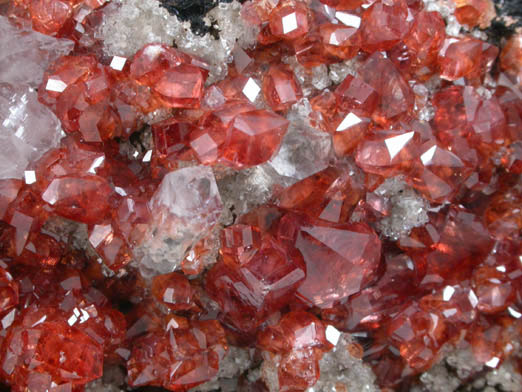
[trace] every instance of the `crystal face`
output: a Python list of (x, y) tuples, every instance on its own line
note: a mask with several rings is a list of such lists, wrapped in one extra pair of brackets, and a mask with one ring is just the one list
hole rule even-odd
[[(188, 7), (173, 1), (37, 0), (0, 1), (0, 309), (0, 385), (16, 392), (90, 392), (149, 388), (173, 391), (301, 392), (328, 391), (519, 389), (522, 321), (522, 39), (515, 20), (495, 14), (505, 6), (488, 0), (457, 0), (452, 4), (415, 0), (255, 0)], [(498, 37), (502, 21), (513, 34)]]

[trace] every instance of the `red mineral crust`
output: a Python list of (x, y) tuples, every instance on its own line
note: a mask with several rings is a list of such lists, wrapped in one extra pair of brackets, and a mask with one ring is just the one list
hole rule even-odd
[[(336, 374), (335, 365), (321, 376), (322, 357), (336, 346), (329, 360), (347, 351), (373, 368), (379, 387), (400, 390), (421, 389), (419, 375), (439, 362), (450, 350), (468, 348), (483, 369), (497, 368), (507, 361), (519, 361), (522, 326), (522, 63), (521, 34), (511, 35), (500, 49), (469, 34), (447, 35), (443, 15), (424, 8), (423, 1), (407, 0), (251, 0), (242, 4), (241, 15), (248, 23), (259, 27), (256, 46), (233, 49), (225, 78), (211, 84), (216, 70), (207, 61), (165, 44), (150, 42), (130, 57), (107, 57), (96, 32), (106, 10), (103, 0), (17, 0), (0, 3), (0, 9), (15, 25), (31, 27), (40, 33), (74, 40), (74, 51), (50, 64), (37, 91), (40, 103), (57, 115), (66, 137), (26, 168), (24, 179), (0, 178), (0, 381), (16, 392), (81, 392), (111, 366), (126, 370), (128, 388), (151, 386), (182, 392), (219, 377), (223, 362), (232, 367), (235, 345), (247, 349), (253, 365), (263, 369), (261, 378), (253, 382), (248, 372), (236, 376), (238, 392), (267, 391), (269, 383), (289, 392), (303, 391)], [(461, 24), (486, 28), (495, 15), (491, 0), (457, 0), (454, 16)], [(329, 150), (307, 178), (298, 171), (293, 178), (273, 173), (277, 162), (315, 165), (316, 137), (323, 137)], [(354, 342), (347, 349), (332, 333), (350, 333)], [(313, 138), (297, 145), (292, 140), (316, 133)], [(341, 378), (334, 380), (337, 391), (346, 390)], [(401, 229), (390, 235), (386, 225)], [(464, 383), (484, 373), (472, 373)], [(18, 107), (7, 108), (16, 116)]]

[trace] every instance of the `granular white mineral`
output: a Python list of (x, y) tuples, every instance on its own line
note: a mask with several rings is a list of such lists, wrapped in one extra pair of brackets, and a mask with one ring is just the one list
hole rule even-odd
[[(325, 354), (319, 363), (320, 367), (320, 378), (316, 384), (307, 390), (307, 392), (321, 392), (342, 391), (341, 386), (343, 386), (345, 391), (376, 392), (380, 390), (376, 385), (375, 376), (369, 366), (363, 363), (363, 361), (351, 355), (347, 348), (352, 341), (351, 336), (346, 333), (341, 333), (337, 339), (337, 343), (333, 349)], [(330, 326), (330, 328), (336, 329)]]
[(428, 217), (427, 212), (429, 207), (429, 203), (404, 182), (402, 178), (399, 176), (388, 179), (375, 190), (374, 194), (385, 199), (390, 206), (390, 214), (380, 220), (377, 224), (377, 230), (384, 236), (396, 240), (402, 236), (408, 234), (412, 228), (421, 226), (428, 222)]
[(249, 349), (230, 346), (228, 351), (220, 362), (220, 366), (217, 376), (213, 379), (190, 390), (190, 392), (206, 392), (219, 390), (221, 392), (231, 392), (235, 391), (234, 387), (237, 386), (237, 382), (240, 375), (250, 368), (252, 361)]
[(273, 194), (274, 187), (279, 186), (283, 188), (288, 186), (295, 182), (290, 178), (281, 176), (268, 164), (263, 164), (249, 169), (238, 171), (233, 171), (218, 180), (218, 185), (219, 189), (225, 209), (231, 212), (232, 220), (228, 224), (233, 223), (234, 218), (244, 214), (256, 207), (269, 201)]
[(345, 79), (347, 75), (355, 76), (357, 67), (359, 65), (359, 61), (357, 57), (356, 58), (339, 63), (329, 65), (329, 76), (333, 84), (339, 84)]
[(227, 73), (227, 64), (233, 61), (232, 52), (236, 45), (246, 49), (255, 43), (258, 29), (245, 23), (240, 15), (241, 4), (235, 0), (229, 3), (221, 3), (206, 15), (209, 22), (214, 25), (219, 32), (219, 40), (208, 33), (200, 37), (190, 30), (190, 22), (183, 22), (159, 5), (159, 0), (115, 0), (104, 9), (104, 19), (96, 33), (96, 37), (103, 41), (105, 53), (110, 56), (117, 55), (130, 57), (146, 44), (155, 42), (170, 45), (174, 43), (180, 50), (198, 56), (208, 62), (211, 66), (208, 83), (212, 83), (225, 77)]

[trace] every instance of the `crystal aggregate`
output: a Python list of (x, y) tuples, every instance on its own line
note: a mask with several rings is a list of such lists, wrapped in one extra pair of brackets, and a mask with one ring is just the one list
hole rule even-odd
[[(10, 56), (0, 61), (0, 135), (2, 139), (0, 172), (0, 380), (14, 391), (84, 392), (112, 368), (124, 369), (126, 387), (157, 386), (171, 391), (210, 390), (217, 384), (224, 391), (314, 391), (315, 384), (336, 392), (356, 390), (340, 375), (332, 390), (326, 387), (335, 372), (324, 364), (338, 361), (374, 374), (375, 384), (384, 390), (408, 390), (422, 381), (452, 349), (468, 349), (479, 368), (469, 379), (509, 363), (522, 372), (520, 338), (522, 326), (522, 33), (516, 33), (498, 47), (470, 33), (488, 27), (496, 12), (490, 0), (458, 0), (451, 15), (461, 26), (462, 33), (448, 31), (448, 17), (415, 0), (248, 0), (238, 7), (243, 22), (257, 29), (255, 46), (236, 44), (221, 67), (226, 71), (216, 80), (216, 62), (160, 40), (149, 41), (135, 53), (106, 54), (99, 30), (106, 12), (117, 3), (103, 0), (13, 0), (0, 3), (0, 49)], [(250, 368), (226, 377), (227, 363), (235, 352), (245, 352)]]

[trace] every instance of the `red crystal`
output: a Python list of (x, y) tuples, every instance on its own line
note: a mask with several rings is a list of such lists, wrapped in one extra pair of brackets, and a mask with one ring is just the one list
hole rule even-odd
[(358, 146), (355, 156), (356, 162), (363, 170), (367, 172), (386, 176), (390, 176), (400, 173), (406, 173), (410, 171), (413, 165), (415, 158), (419, 155), (420, 137), (414, 130), (403, 130), (401, 131), (375, 131), (364, 139)]
[[(419, 387), (419, 376), (449, 352), (469, 345), (477, 362), (494, 369), (507, 360), (514, 363), (522, 329), (522, 274), (520, 266), (522, 140), (521, 43), (520, 33), (501, 41), (501, 49), (468, 33), (471, 28), (487, 29), (495, 16), (491, 0), (456, 0), (453, 16), (432, 11), (419, 0), (250, 0), (241, 5), (241, 18), (259, 30), (256, 43), (247, 48), (248, 35), (228, 43), (219, 38), (211, 46), (225, 48), (209, 63), (166, 44), (150, 42), (128, 58), (106, 55), (115, 42), (101, 42), (108, 13), (120, 12), (103, 0), (0, 0), (0, 23), (11, 23), (25, 33), (28, 25), (41, 33), (74, 41), (74, 49), (48, 66), (37, 89), (39, 101), (56, 115), (67, 135), (55, 149), (32, 151), (42, 157), (28, 164), (18, 178), (0, 178), (0, 379), (14, 391), (82, 391), (109, 366), (126, 367), (128, 387), (153, 386), (183, 392), (208, 381), (221, 384), (237, 381), (237, 391), (279, 390), (296, 392), (313, 388), (320, 378), (319, 360), (336, 345), (326, 361), (343, 360), (347, 353), (370, 364), (381, 387), (405, 390)], [(260, 379), (252, 381), (248, 369), (228, 380), (228, 364), (219, 370), (228, 346), (248, 347), (253, 366), (260, 364)], [(275, 166), (317, 159), (322, 156), (311, 176), (284, 177)], [(8, 116), (1, 126), (8, 127), (34, 109), (30, 100), (19, 106), (7, 99)], [(27, 149), (22, 144), (34, 136), (29, 126), (11, 130), (22, 155)], [(320, 144), (305, 140), (295, 144), (303, 128), (323, 132)], [(446, 35), (446, 23), (454, 19), (468, 26), (457, 37)], [(208, 173), (208, 180), (183, 181), (182, 171)], [(12, 42), (14, 57), (31, 33)], [(216, 214), (211, 222), (195, 219), (206, 215), (208, 208)], [(41, 46), (42, 64), (48, 64), (48, 47)], [(341, 380), (331, 387), (341, 392), (349, 387)], [(204, 205), (210, 191), (216, 204)], [(187, 187), (199, 198), (188, 201)], [(185, 209), (197, 203), (197, 215)], [(229, 65), (215, 62), (224, 57)]]
[(403, 38), (408, 31), (409, 24), (408, 17), (408, 8), (405, 1), (401, 0), (392, 2), (382, 1), (377, 1), (362, 14), (362, 45), (361, 49), (371, 53), (390, 49)]
[[(112, 190), (104, 179), (96, 176), (88, 177), (62, 177), (53, 180), (42, 195), (42, 199), (50, 205), (55, 210), (57, 214), (67, 218), (87, 223), (98, 223), (104, 220), (110, 209), (109, 200)], [(96, 199), (98, 203), (91, 203), (92, 199)]]
[(282, 354), (282, 358), (279, 366), (278, 375), (280, 391), (302, 390), (315, 384), (319, 378), (319, 362), (324, 352), (330, 350), (332, 346), (327, 340), (323, 323), (311, 314), (303, 311), (296, 311), (285, 314), (277, 325), (269, 327), (258, 334), (257, 341), (259, 347), (270, 352)]
[(417, 370), (427, 368), (436, 357), (442, 345), (446, 341), (445, 330), (445, 326), (441, 316), (436, 313), (425, 312), (419, 308), (415, 303), (407, 306), (391, 320), (386, 331), (394, 345), (399, 350), (400, 354), (407, 362), (410, 367)]
[(279, 229), (279, 236), (292, 243), (301, 253), (306, 264), (306, 278), (297, 290), (297, 296), (307, 304), (323, 308), (330, 307), (335, 301), (339, 301), (359, 291), (372, 282), (380, 262), (381, 250), (380, 240), (370, 227), (363, 223), (347, 224), (337, 224), (316, 219), (310, 219), (291, 214), (287, 214), (281, 221)]
[(12, 325), (2, 347), (2, 356), (0, 357), (1, 371), (6, 379), (16, 385), (29, 387), (33, 384), (47, 389), (56, 384), (73, 387), (98, 378), (102, 375), (102, 359), (103, 355), (101, 346), (83, 332), (70, 328), (64, 319), (60, 322), (46, 321), (33, 328), (29, 325)]
[(193, 307), (192, 296), (193, 298), (193, 291), (189, 282), (182, 274), (176, 273), (169, 273), (171, 274), (159, 275), (153, 279), (152, 288), (152, 294), (159, 302), (164, 304), (173, 310), (187, 310)]
[(201, 69), (192, 65), (187, 65), (183, 64), (164, 72), (163, 76), (153, 84), (153, 89), (167, 107), (181, 107), (192, 108), (199, 107), (200, 101), (203, 95), (203, 86), (205, 78)]
[(522, 59), (522, 35), (516, 34), (509, 39), (503, 49), (500, 55), (500, 65), (502, 69), (517, 78), (519, 86), (522, 84), (522, 69), (521, 65)]
[(320, 28), (320, 33), (325, 50), (331, 55), (344, 60), (355, 57), (360, 48), (361, 44), (360, 30), (355, 27), (338, 25), (336, 24), (323, 24)]
[(368, 116), (372, 114), (376, 107), (379, 99), (377, 92), (373, 87), (366, 83), (358, 77), (354, 77), (348, 74), (347, 76), (334, 92), (337, 102), (338, 107), (340, 110), (347, 111), (354, 109), (358, 109)]
[(10, 273), (3, 268), (0, 268), (0, 299), (1, 297), (0, 306), (0, 313), (4, 313), (11, 308), (18, 304), (18, 285), (17, 283), (10, 274)]
[(337, 167), (331, 166), (285, 189), (278, 197), (279, 200), (278, 205), (284, 208), (292, 209), (306, 214), (310, 216), (335, 223), (345, 223), (348, 221), (353, 209), (363, 196), (364, 188), (360, 177), (356, 174), (350, 174), (350, 171), (354, 169), (348, 165)]
[(443, 44), (445, 36), (445, 26), (444, 21), (439, 13), (433, 12), (421, 11), (415, 18), (410, 30), (405, 36), (403, 41), (407, 49), (412, 67), (418, 77), (425, 78), (431, 74), (436, 68), (437, 55)]
[[(225, 232), (222, 240), (223, 246), (221, 251), (224, 261), (219, 262), (208, 272), (206, 280), (206, 288), (209, 294), (219, 305), (227, 321), (240, 330), (247, 332), (251, 331), (272, 314), (287, 304), (292, 300), (292, 295), (305, 277), (306, 272), (301, 256), (295, 252), (290, 253), (274, 238), (270, 234), (265, 234), (260, 238), (256, 238), (257, 228), (241, 225), (228, 228)], [(231, 242), (230, 237), (242, 233), (247, 234)]]
[(222, 154), (219, 161), (228, 166), (239, 168), (249, 167), (260, 164), (267, 161), (275, 152), (280, 144), (289, 124), (287, 120), (275, 114), (261, 110), (255, 110), (249, 112), (238, 114), (231, 122), (226, 132), (225, 140), (222, 147)]
[(129, 381), (129, 385), (136, 387), (146, 385), (160, 386), (172, 391), (187, 390), (213, 378), (217, 374), (220, 362), (227, 350), (227, 346), (224, 331), (218, 322), (214, 320), (192, 322), (188, 325), (170, 328), (165, 331), (155, 331), (138, 338), (134, 343), (131, 355), (127, 363)]
[(413, 109), (414, 101), (414, 93), (390, 60), (385, 58), (379, 53), (373, 53), (366, 61), (361, 68), (360, 73), (361, 79), (378, 93), (379, 99), (376, 110), (373, 114), (373, 120), (380, 124), (386, 125), (392, 120), (410, 114)]
[(297, 82), (293, 73), (289, 67), (278, 65), (272, 65), (265, 75), (263, 81), (263, 92), (266, 102), (268, 103), (272, 110), (277, 111), (285, 110), (298, 101), (302, 96), (301, 89)]
[[(461, 39), (447, 36), (439, 53), (438, 61), (441, 71), (441, 77), (448, 80), (456, 80), (462, 77), (472, 80), (479, 77), (484, 71), (483, 66), (488, 60), (487, 45), (481, 41), (476, 39), (467, 37)], [(496, 56), (498, 51), (494, 46), (493, 49), (493, 60)]]
[(285, 1), (280, 4), (271, 12), (269, 25), (270, 31), (275, 37), (282, 38), (288, 40), (297, 38), (307, 33), (309, 29), (308, 12), (303, 3), (296, 1)]
[(478, 25), (482, 28), (486, 28), (490, 25), (491, 21), (496, 15), (493, 2), (490, 0), (456, 0), (457, 8), (455, 11), (455, 15), (460, 24), (465, 24), (471, 28)]

